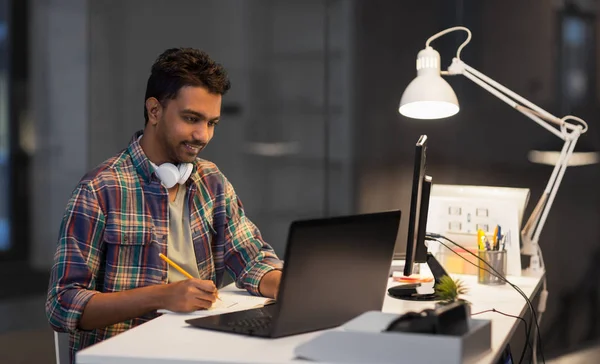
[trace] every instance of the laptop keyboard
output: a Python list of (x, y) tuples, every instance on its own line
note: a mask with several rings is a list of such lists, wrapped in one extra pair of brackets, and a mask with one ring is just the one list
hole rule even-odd
[(251, 333), (267, 332), (270, 331), (273, 319), (272, 314), (273, 308), (269, 307), (270, 308), (261, 308), (231, 313), (229, 321), (225, 324), (235, 331), (239, 331)]
[(238, 311), (211, 316), (191, 319), (185, 321), (197, 327), (247, 334), (248, 335), (266, 337), (270, 336), (273, 328), (277, 326), (277, 318), (278, 308), (277, 304), (272, 304), (264, 307)]
[(263, 317), (259, 318), (252, 318), (244, 319), (233, 321), (228, 322), (228, 326), (240, 329), (245, 331), (248, 330), (259, 331), (268, 329), (271, 325), (272, 319), (271, 317)]

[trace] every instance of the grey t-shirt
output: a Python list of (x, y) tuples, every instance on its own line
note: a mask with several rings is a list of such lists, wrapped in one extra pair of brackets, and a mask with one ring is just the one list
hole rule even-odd
[[(186, 196), (187, 196), (185, 185), (179, 185), (176, 197), (174, 201), (169, 201), (169, 228), (167, 244), (167, 256), (195, 278), (199, 278), (198, 268), (192, 240), (189, 216), (189, 208)], [(169, 265), (168, 270), (168, 282), (177, 282), (188, 278)]]

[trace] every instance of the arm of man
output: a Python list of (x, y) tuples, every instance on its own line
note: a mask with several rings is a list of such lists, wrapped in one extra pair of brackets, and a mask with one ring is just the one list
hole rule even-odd
[(196, 279), (191, 279), (164, 285), (159, 285), (143, 287), (121, 292), (95, 294), (85, 307), (79, 323), (79, 328), (86, 330), (101, 328), (141, 316), (158, 309), (165, 309), (175, 312), (190, 312), (208, 308), (215, 302), (217, 289), (212, 281)]
[(265, 274), (260, 281), (259, 287), (259, 291), (262, 296), (273, 298), (277, 298), (280, 284), (281, 280), (282, 272), (281, 270), (272, 270)]
[(227, 221), (225, 232), (225, 263), (234, 274), (236, 279), (236, 287), (245, 289), (252, 294), (273, 298), (277, 297), (283, 265), (282, 261), (278, 258), (271, 246), (264, 241), (258, 229), (246, 216), (242, 204), (228, 180), (223, 175)]
[(104, 327), (143, 315), (156, 309), (163, 308), (179, 312), (186, 312), (209, 307), (215, 299), (216, 288), (212, 281), (190, 280), (167, 285), (160, 285), (133, 289), (128, 291), (112, 293), (102, 293), (94, 289), (100, 267), (107, 262), (102, 261), (102, 239), (105, 222), (105, 217), (94, 191), (88, 185), (80, 185), (74, 192), (69, 202), (61, 225), (55, 260), (51, 273), (49, 289), (46, 304), (46, 312), (50, 325), (57, 331), (75, 332), (78, 328), (86, 330)]

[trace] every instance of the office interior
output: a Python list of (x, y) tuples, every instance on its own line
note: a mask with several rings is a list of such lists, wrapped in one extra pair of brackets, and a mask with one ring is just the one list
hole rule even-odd
[[(531, 196), (525, 216), (529, 215), (545, 186), (553, 167), (528, 160), (530, 150), (560, 150), (562, 142), (463, 77), (446, 77), (459, 98), (461, 112), (445, 120), (418, 121), (398, 114), (398, 103), (406, 86), (416, 76), (415, 59), (428, 37), (445, 28), (461, 24), (472, 30), (473, 38), (461, 55), (467, 63), (556, 115), (575, 114), (589, 123), (589, 131), (581, 137), (575, 152), (600, 152), (600, 71), (600, 4), (593, 0), (507, 0), (501, 1), (445, 0), (398, 1), (382, 0), (204, 0), (0, 0), (0, 359), (8, 363), (55, 363), (53, 335), (44, 315), (44, 302), (60, 221), (69, 195), (85, 172), (125, 147), (135, 131), (143, 129), (142, 101), (151, 63), (166, 48), (185, 46), (203, 49), (228, 69), (233, 87), (223, 100), (222, 119), (213, 140), (201, 156), (216, 163), (236, 188), (249, 216), (269, 243), (283, 256), (289, 224), (298, 219), (396, 209), (408, 212), (415, 142), (421, 134), (429, 135), (428, 168), (434, 183), (530, 188)], [(540, 330), (547, 362), (579, 353), (588, 359), (600, 356), (599, 272), (600, 250), (600, 169), (598, 164), (568, 167), (541, 236), (550, 295)], [(465, 35), (457, 33), (435, 41), (445, 69)], [(408, 219), (402, 218), (396, 251), (404, 252)], [(516, 351), (522, 347), (525, 335), (516, 332), (510, 344)]]

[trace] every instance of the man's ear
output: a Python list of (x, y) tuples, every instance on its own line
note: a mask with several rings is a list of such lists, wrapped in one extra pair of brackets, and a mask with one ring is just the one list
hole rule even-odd
[(160, 114), (162, 111), (162, 107), (160, 103), (156, 98), (152, 97), (151, 97), (147, 99), (145, 103), (148, 116), (148, 120), (152, 125), (156, 125), (157, 124), (159, 119), (160, 119)]

